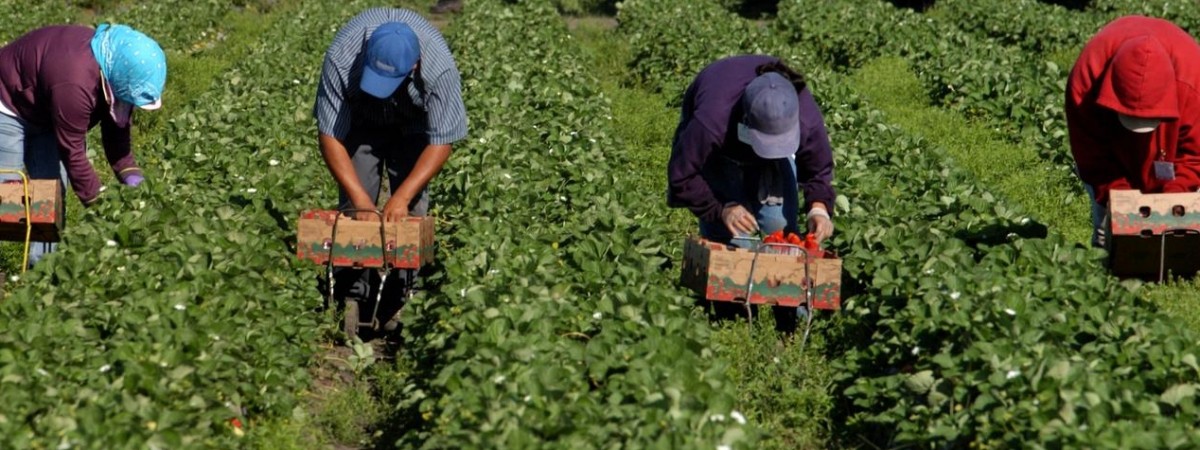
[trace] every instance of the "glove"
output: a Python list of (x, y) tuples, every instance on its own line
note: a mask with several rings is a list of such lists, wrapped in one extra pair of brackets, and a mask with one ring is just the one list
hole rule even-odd
[(128, 186), (135, 187), (145, 180), (142, 174), (137, 173), (133, 173), (123, 177), (122, 183)]

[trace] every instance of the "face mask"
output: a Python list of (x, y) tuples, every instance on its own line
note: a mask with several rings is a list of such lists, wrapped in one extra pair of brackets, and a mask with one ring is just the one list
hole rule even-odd
[(750, 130), (746, 124), (739, 122), (737, 132), (738, 130), (738, 140), (747, 145), (753, 145), (752, 140), (750, 134)]

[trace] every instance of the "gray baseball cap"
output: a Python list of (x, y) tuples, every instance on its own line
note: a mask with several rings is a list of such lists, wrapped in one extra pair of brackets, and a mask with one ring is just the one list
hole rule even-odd
[(758, 156), (765, 159), (779, 159), (793, 155), (798, 151), (801, 137), (799, 118), (798, 94), (792, 83), (778, 73), (770, 72), (757, 77), (748, 84), (743, 94), (742, 103), (744, 118), (739, 124), (738, 136), (741, 141), (750, 145)]

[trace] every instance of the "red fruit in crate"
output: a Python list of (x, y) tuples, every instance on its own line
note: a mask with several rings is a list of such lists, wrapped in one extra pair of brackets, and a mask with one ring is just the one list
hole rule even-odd
[(801, 245), (804, 243), (799, 236), (793, 233), (789, 233), (787, 237), (787, 243), (794, 245)]

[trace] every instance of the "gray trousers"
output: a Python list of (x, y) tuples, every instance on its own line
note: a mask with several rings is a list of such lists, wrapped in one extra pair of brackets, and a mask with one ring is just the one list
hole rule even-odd
[[(394, 193), (412, 171), (428, 142), (427, 136), (399, 136), (352, 132), (345, 143), (360, 183), (378, 207), (383, 174), (387, 173), (390, 192)], [(377, 271), (347, 268), (339, 268), (334, 271), (335, 285), (335, 297), (344, 298), (348, 295), (364, 299), (375, 300), (379, 287)], [(427, 188), (423, 188), (409, 204), (409, 214), (413, 216), (426, 216), (430, 201)], [(385, 291), (392, 291), (394, 286), (406, 287), (415, 281), (415, 273), (410, 279), (404, 271), (394, 271), (389, 277)], [(354, 208), (346, 191), (339, 189), (339, 210), (344, 211)], [(390, 292), (384, 292), (385, 298)]]

